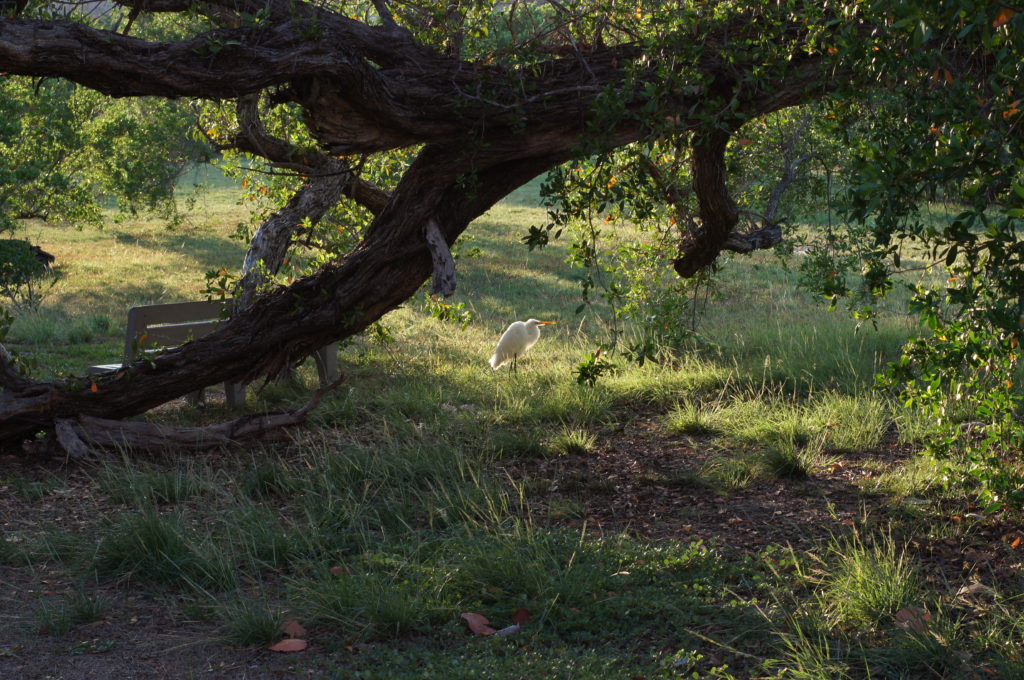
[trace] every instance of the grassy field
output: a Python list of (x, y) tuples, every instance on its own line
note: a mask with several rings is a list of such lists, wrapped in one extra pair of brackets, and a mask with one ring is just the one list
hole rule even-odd
[[(0, 480), (0, 603), (8, 633), (0, 645), (1, 677), (648, 678), (1024, 678), (1023, 551), (1019, 516), (982, 517), (968, 494), (943, 484), (942, 468), (914, 454), (918, 421), (872, 390), (872, 377), (914, 328), (895, 300), (875, 328), (860, 328), (795, 288), (796, 275), (765, 254), (725, 264), (693, 349), (671, 365), (628, 365), (591, 387), (575, 383), (572, 369), (599, 341), (599, 325), (572, 312), (580, 304), (563, 243), (531, 253), (517, 239), (545, 216), (525, 189), (478, 220), (469, 233), (482, 256), (459, 260), (459, 301), (475, 315), (467, 328), (433, 319), (415, 300), (383, 319), (391, 339), (359, 337), (340, 351), (346, 383), (326, 398), (309, 425), (279, 441), (200, 456), (113, 454), (92, 466), (5, 465)], [(39, 375), (68, 374), (119, 356), (125, 312), (134, 304), (201, 298), (205, 271), (239, 264), (243, 247), (227, 236), (246, 215), (223, 186), (206, 194), (186, 225), (172, 231), (155, 222), (111, 223), (98, 232), (29, 224), (25, 235), (56, 256), (62, 276), (39, 311), (18, 316), (9, 345), (35, 358)], [(512, 376), (485, 363), (505, 324), (530, 317), (556, 320)], [(308, 365), (295, 384), (272, 384), (250, 394), (249, 410), (301, 404), (315, 383)], [(197, 424), (234, 415), (215, 396), (202, 408), (174, 402), (148, 417)], [(481, 614), (498, 630), (529, 617), (508, 636), (475, 636), (463, 613)], [(286, 630), (310, 644), (302, 653), (269, 652)]]

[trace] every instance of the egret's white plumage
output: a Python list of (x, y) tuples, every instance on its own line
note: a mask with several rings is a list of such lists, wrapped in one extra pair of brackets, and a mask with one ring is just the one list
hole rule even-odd
[(548, 321), (540, 321), (532, 318), (526, 321), (516, 321), (509, 325), (499, 340), (496, 350), (489, 362), (492, 368), (496, 370), (507, 363), (512, 362), (514, 368), (516, 363), (516, 359), (523, 354), (540, 339), (540, 326), (556, 323)]

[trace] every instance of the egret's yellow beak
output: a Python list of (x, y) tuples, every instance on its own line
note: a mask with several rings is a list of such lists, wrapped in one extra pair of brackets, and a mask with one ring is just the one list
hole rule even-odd
[(555, 324), (558, 322), (550, 321), (539, 321), (538, 320), (537, 325), (550, 325)]

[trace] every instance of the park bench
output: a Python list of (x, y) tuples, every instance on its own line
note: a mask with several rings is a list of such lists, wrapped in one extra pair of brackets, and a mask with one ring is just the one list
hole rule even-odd
[[(142, 352), (157, 352), (209, 334), (228, 316), (232, 300), (214, 300), (172, 303), (131, 307), (128, 314), (122, 363), (91, 366), (87, 371), (91, 374), (115, 370), (129, 363)], [(321, 385), (327, 385), (338, 377), (337, 356), (337, 343), (332, 343), (315, 351), (314, 356)], [(224, 385), (227, 404), (231, 406), (243, 406), (245, 402), (245, 383), (227, 380)], [(188, 396), (190, 401), (197, 403), (203, 400), (203, 389)]]

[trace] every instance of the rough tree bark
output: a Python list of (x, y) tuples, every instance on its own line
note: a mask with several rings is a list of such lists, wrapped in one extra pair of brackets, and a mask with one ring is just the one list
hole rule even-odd
[[(663, 80), (655, 63), (671, 54), (651, 54), (634, 42), (582, 44), (566, 28), (567, 44), (551, 46), (551, 57), (526, 69), (460, 60), (461, 51), (420, 45), (378, 1), (381, 22), (371, 26), (315, 5), (282, 0), (210, 0), (199, 5), (212, 16), (245, 12), (266, 17), (261, 23), (214, 29), (193, 38), (160, 44), (67, 21), (0, 20), (0, 72), (66, 78), (114, 96), (242, 98), (237, 145), (279, 163), (310, 169), (309, 179), (286, 206), (264, 224), (250, 255), (274, 266), (286, 236), (303, 217), (315, 218), (342, 196), (355, 197), (377, 214), (360, 244), (343, 259), (294, 284), (254, 297), (246, 308), (211, 335), (105, 375), (40, 382), (18, 375), (6, 352), (0, 352), (0, 445), (10, 446), (65, 419), (130, 417), (175, 397), (224, 380), (271, 374), (328, 343), (356, 334), (410, 297), (435, 270), (438, 291), (449, 292), (454, 283), (447, 250), (474, 219), (514, 189), (586, 148), (610, 150), (654, 134), (643, 113), (653, 103), (644, 89)], [(693, 87), (659, 91), (657, 106), (677, 113), (676, 133), (694, 135), (694, 182), (705, 238), (675, 266), (681, 275), (690, 275), (714, 260), (736, 224), (738, 212), (725, 188), (724, 150), (739, 122), (805, 101), (834, 86), (835, 74), (823, 68), (820, 51), (795, 49), (773, 83), (752, 86), (736, 76), (741, 63), (716, 57), (731, 40), (759, 34), (757, 22), (741, 17), (715, 34), (680, 40), (703, 40), (714, 49), (696, 66), (701, 74)], [(265, 133), (257, 118), (255, 96), (272, 87), (275, 99), (300, 106), (320, 151), (305, 158)], [(390, 195), (359, 182), (337, 156), (400, 148), (422, 144), (421, 151)], [(188, 11), (195, 0), (123, 0), (148, 12)], [(616, 91), (622, 114), (595, 130), (601, 97)], [(730, 115), (709, 117), (703, 106), (720, 104), (730, 100)], [(790, 26), (796, 44), (806, 27)]]

